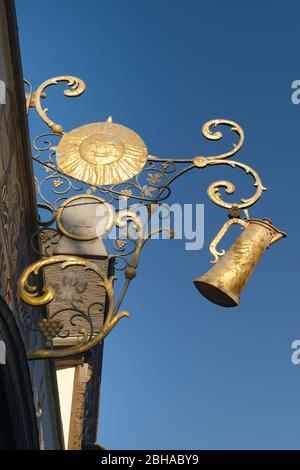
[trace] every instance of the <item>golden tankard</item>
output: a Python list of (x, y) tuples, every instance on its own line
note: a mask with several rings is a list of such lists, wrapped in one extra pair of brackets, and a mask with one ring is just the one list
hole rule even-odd
[[(237, 218), (231, 218), (226, 222), (213, 241), (210, 246), (210, 250), (216, 258), (211, 262), (216, 263), (207, 273), (195, 279), (194, 283), (197, 289), (209, 300), (221, 306), (228, 307), (233, 307), (238, 305), (240, 301), (240, 295), (255, 267), (263, 253), (274, 243), (287, 235), (274, 227), (269, 219), (251, 219), (245, 220)], [(220, 252), (215, 249), (218, 243), (232, 224), (239, 224), (244, 227), (243, 232), (228, 250)]]

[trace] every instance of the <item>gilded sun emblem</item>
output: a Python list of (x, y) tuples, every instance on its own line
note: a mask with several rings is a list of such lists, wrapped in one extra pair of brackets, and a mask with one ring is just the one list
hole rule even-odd
[(140, 173), (146, 163), (148, 154), (146, 146), (140, 136), (130, 129), (118, 124), (112, 122), (111, 116), (106, 122), (88, 124), (75, 129), (63, 135), (60, 141), (56, 151), (57, 162), (60, 170), (65, 174), (92, 186), (98, 186), (121, 183), (126, 181)]

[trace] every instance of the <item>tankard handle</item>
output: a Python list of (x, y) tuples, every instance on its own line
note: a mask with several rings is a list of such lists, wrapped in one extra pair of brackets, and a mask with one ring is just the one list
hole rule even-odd
[(238, 224), (242, 226), (243, 228), (247, 226), (249, 222), (239, 218), (234, 218), (234, 217), (225, 222), (224, 224), (215, 237), (211, 243), (209, 248), (211, 253), (213, 254), (214, 258), (211, 262), (212, 264), (216, 263), (219, 259), (219, 257), (223, 256), (226, 252), (224, 249), (220, 251), (218, 251), (217, 246), (224, 236), (230, 227), (234, 224)]

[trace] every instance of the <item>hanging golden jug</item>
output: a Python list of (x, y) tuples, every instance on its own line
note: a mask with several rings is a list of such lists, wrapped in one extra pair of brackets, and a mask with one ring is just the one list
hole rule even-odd
[[(240, 302), (240, 295), (255, 267), (263, 254), (269, 246), (287, 235), (275, 228), (268, 219), (250, 219), (246, 221), (241, 219), (230, 219), (223, 227), (211, 245), (211, 250), (214, 254), (217, 261), (215, 265), (205, 274), (195, 279), (194, 284), (204, 297), (218, 305), (226, 307), (232, 307), (237, 306)], [(216, 245), (234, 222), (244, 226), (243, 232), (234, 243), (226, 252), (217, 252)]]

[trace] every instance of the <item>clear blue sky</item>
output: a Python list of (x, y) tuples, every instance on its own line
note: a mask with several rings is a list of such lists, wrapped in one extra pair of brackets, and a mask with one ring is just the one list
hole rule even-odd
[[(87, 93), (80, 98), (69, 100), (59, 95), (50, 114), (68, 129), (90, 122), (101, 121), (112, 115), (116, 121), (136, 130), (143, 138), (152, 154), (184, 157), (221, 150), (231, 144), (230, 138), (223, 144), (204, 141), (198, 130), (209, 119), (222, 117), (236, 121), (245, 129), (246, 143), (237, 158), (258, 170), (268, 190), (250, 212), (252, 217), (269, 217), (279, 228), (288, 232), (288, 238), (271, 247), (256, 270), (243, 294), (241, 305), (234, 309), (223, 309), (208, 302), (195, 290), (191, 280), (209, 268), (209, 243), (225, 220), (226, 213), (206, 199), (206, 188), (213, 180), (230, 178), (241, 185), (241, 196), (251, 195), (252, 187), (248, 177), (230, 169), (216, 168), (191, 173), (180, 179), (169, 202), (205, 203), (205, 247), (198, 252), (184, 251), (184, 241), (152, 241), (145, 247), (139, 271), (124, 304), (132, 313), (132, 317), (122, 321), (105, 342), (99, 434), (99, 441), (109, 449), (279, 449), (300, 448), (300, 367), (291, 363), (291, 342), (300, 338), (299, 283), (299, 228), (300, 106), (293, 105), (290, 98), (292, 80), (300, 79), (299, 42), (300, 2), (251, 2), (139, 0), (88, 0), (84, 2), (76, 0), (16, 0), (24, 71), (26, 78), (36, 86), (46, 79), (58, 75), (77, 75), (87, 82)], [(34, 123), (33, 134), (42, 132), (45, 128)]]

